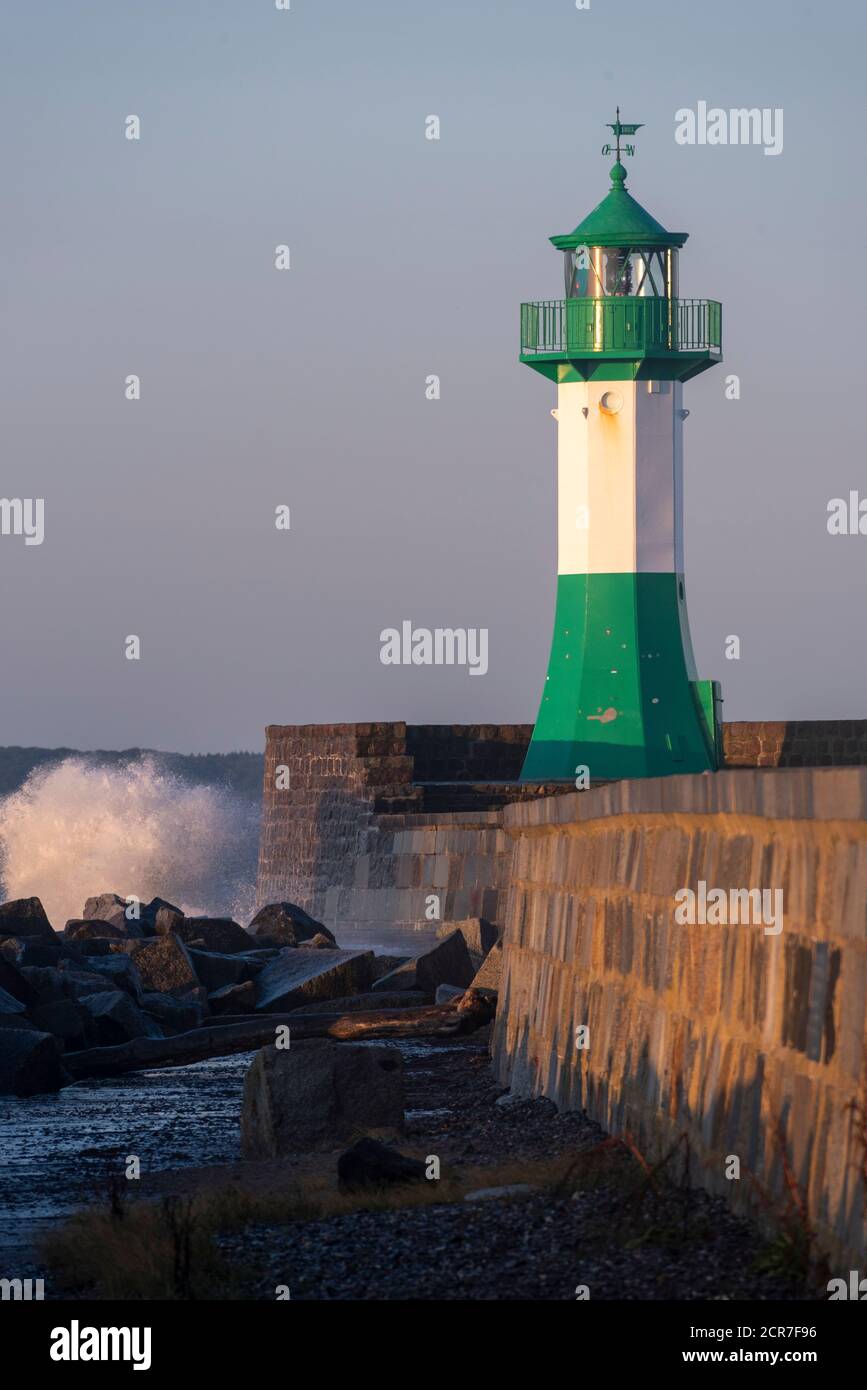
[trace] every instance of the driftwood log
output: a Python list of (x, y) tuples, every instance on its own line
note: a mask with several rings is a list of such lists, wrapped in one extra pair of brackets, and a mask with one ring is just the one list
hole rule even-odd
[(470, 989), (448, 1004), (341, 1014), (264, 1014), (247, 1021), (207, 1026), (168, 1038), (138, 1038), (120, 1045), (92, 1048), (63, 1055), (63, 1064), (73, 1078), (114, 1076), (127, 1072), (159, 1067), (182, 1066), (213, 1058), (247, 1051), (274, 1043), (277, 1026), (288, 1025), (291, 1039), (329, 1038), (350, 1041), (382, 1038), (445, 1037), (473, 1032), (492, 1021), (497, 1001), (493, 993)]

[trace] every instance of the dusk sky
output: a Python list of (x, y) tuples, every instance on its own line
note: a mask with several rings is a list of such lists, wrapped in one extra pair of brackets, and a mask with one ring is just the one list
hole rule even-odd
[[(554, 386), (518, 362), (520, 301), (563, 296), (562, 260), (547, 238), (568, 231), (604, 197), (611, 161), (600, 154), (618, 102), (624, 121), (641, 121), (628, 189), (666, 228), (690, 232), (681, 260), (681, 295), (722, 300), (724, 362), (685, 386), (685, 526), (688, 608), (699, 675), (722, 681), (725, 719), (849, 719), (865, 716), (867, 535), (828, 535), (828, 501), (867, 493), (862, 413), (864, 296), (863, 67), (867, 22), (860, 2), (640, 0), (524, 0), (296, 0), (283, 12), (270, 0), (52, 1), (5, 6), (0, 23), (3, 204), (0, 238), (3, 454), (0, 496), (45, 499), (44, 543), (0, 534), (0, 744), (198, 751), (262, 747), (265, 724), (377, 719), (443, 723), (533, 722), (545, 675), (556, 581)], [(379, 633), (402, 624), (488, 629), (488, 671), (382, 665)], [(677, 144), (675, 112), (699, 106), (783, 109), (783, 150), (774, 157), (755, 146)], [(290, 246), (291, 270), (275, 269), (275, 246)], [(141, 400), (124, 399), (128, 375), (141, 377)], [(278, 505), (291, 507), (291, 530), (274, 528)], [(128, 635), (141, 637), (141, 660), (123, 654)], [(429, 375), (441, 377), (441, 400), (425, 399)], [(740, 377), (740, 400), (725, 398), (728, 374)], [(740, 661), (724, 657), (730, 634), (741, 639)], [(125, 139), (125, 120), (140, 117), (141, 139)], [(429, 115), (440, 119), (440, 140), (424, 138)]]

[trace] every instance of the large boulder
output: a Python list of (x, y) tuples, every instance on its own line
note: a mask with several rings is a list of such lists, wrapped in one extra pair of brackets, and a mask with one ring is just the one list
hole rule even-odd
[(131, 943), (131, 955), (140, 975), (144, 989), (175, 995), (182, 995), (199, 987), (199, 981), (186, 947), (175, 934), (168, 934), (139, 942)]
[(254, 948), (259, 944), (236, 922), (230, 918), (185, 917), (174, 923), (169, 929), (187, 944), (197, 944), (207, 951), (226, 954), (244, 952)]
[(69, 972), (64, 975), (64, 997), (73, 1000), (79, 1000), (98, 993), (116, 993), (117, 986), (113, 981), (97, 974), (78, 972)]
[(503, 951), (502, 940), (498, 940), (486, 957), (472, 982), (472, 986), (477, 989), (499, 992), (501, 983), (503, 963)]
[(94, 957), (106, 957), (112, 954), (112, 938), (101, 937), (75, 941), (75, 950), (83, 957), (87, 958)]
[(66, 942), (61, 934), (52, 932), (52, 940), (41, 936), (10, 936), (0, 937), (0, 955), (17, 966), (57, 966), (62, 960), (74, 960), (81, 963), (83, 958), (77, 944)]
[(125, 919), (126, 899), (115, 893), (104, 893), (87, 897), (82, 913), (82, 920), (97, 920), (114, 921), (122, 925)]
[(409, 958), (399, 967), (376, 978), (372, 986), (373, 991), (386, 993), (416, 990), (416, 963), (414, 958)]
[(0, 936), (37, 937), (53, 942), (55, 934), (41, 903), (37, 896), (25, 899), (11, 900), (0, 905)]
[(437, 931), (437, 938), (445, 938), (458, 929), (464, 939), (475, 970), (479, 969), (483, 961), (500, 936), (500, 928), (483, 918), (470, 918), (442, 924)]
[(30, 1019), (26, 1013), (8, 1013), (0, 1010), (0, 1030), (9, 1029), (20, 1029), (42, 1031), (37, 1029), (37, 1025)]
[(97, 919), (121, 928), (126, 936), (134, 938), (151, 937), (159, 932), (160, 926), (164, 932), (169, 930), (171, 923), (184, 917), (183, 912), (173, 904), (159, 897), (153, 898), (149, 903), (145, 903), (131, 895), (129, 899), (116, 893), (104, 893), (87, 899), (82, 914), (82, 919)]
[(140, 908), (140, 922), (145, 935), (165, 934), (166, 924), (184, 917), (183, 911), (175, 905), (160, 897), (155, 897), (147, 904), (142, 904)]
[(289, 902), (280, 902), (265, 906), (255, 915), (248, 927), (249, 934), (264, 941), (282, 946), (296, 946), (321, 934), (336, 944), (336, 939), (326, 927), (311, 917), (299, 907)]
[(265, 962), (245, 955), (203, 951), (188, 946), (188, 953), (200, 983), (210, 992), (253, 979), (265, 968)]
[(210, 993), (207, 1000), (214, 1015), (238, 1014), (237, 1015), (251, 1014), (255, 1008), (255, 984), (251, 979), (235, 984), (228, 984)]
[[(96, 973), (76, 968), (33, 967), (29, 966), (21, 968), (22, 974), (37, 996), (39, 1004), (51, 1003), (64, 999), (77, 999), (83, 995), (96, 992), (113, 990), (115, 986)], [(61, 962), (62, 966), (66, 966), (68, 962)]]
[(120, 989), (138, 1001), (143, 993), (143, 984), (141, 976), (131, 955), (110, 952), (108, 955), (88, 959), (88, 969), (106, 981), (114, 989)]
[(26, 1006), (36, 1003), (38, 998), (37, 993), (29, 983), (16, 965), (0, 954), (0, 987), (19, 1002)]
[(454, 930), (433, 948), (376, 981), (374, 991), (390, 991), (416, 988), (433, 995), (442, 983), (464, 988), (468, 987), (476, 973), (462, 933), (458, 930)]
[(159, 935), (167, 934), (175, 930), (185, 919), (185, 914), (181, 910), (159, 900), (153, 902), (161, 901), (153, 916), (153, 926), (154, 934)]
[(109, 921), (98, 919), (70, 919), (64, 927), (63, 936), (65, 940), (79, 943), (99, 939), (128, 939), (131, 935), (136, 935), (140, 933), (130, 933), (125, 923)]
[(103, 992), (83, 997), (79, 1002), (91, 1015), (97, 1046), (109, 1046), (126, 1042), (139, 1037), (162, 1037), (163, 1033), (157, 1022), (136, 1006), (126, 993), (117, 991)]
[(24, 1097), (57, 1091), (72, 1080), (63, 1066), (60, 1044), (56, 1038), (47, 1033), (20, 1028), (0, 1029), (0, 1094)]
[(372, 983), (372, 953), (346, 950), (321, 951), (299, 951), (288, 949), (271, 961), (257, 977), (256, 1006), (259, 1011), (283, 1012), (298, 1008), (305, 1002), (336, 998), (369, 990)]
[(351, 1191), (367, 1188), (373, 1189), (423, 1181), (426, 1176), (426, 1166), (424, 1162), (401, 1153), (391, 1146), (369, 1137), (363, 1137), (339, 1156), (337, 1165), (339, 1185), (342, 1190)]
[(91, 1015), (88, 1009), (79, 1001), (68, 999), (63, 999), (53, 1002), (39, 1005), (31, 1011), (33, 1023), (41, 1031), (52, 1034), (60, 1040), (67, 1051), (80, 1050), (90, 1045), (94, 1038)]
[(61, 978), (61, 988), (65, 997), (72, 999), (79, 999), (88, 994), (114, 991), (118, 987), (116, 982), (94, 968), (80, 968), (63, 961), (57, 970)]
[(462, 987), (468, 987), (476, 972), (462, 932), (455, 929), (436, 946), (416, 959), (416, 987), (434, 993), (440, 984), (447, 984)]
[(285, 1154), (332, 1148), (355, 1139), (364, 1130), (393, 1134), (402, 1132), (404, 1113), (403, 1059), (397, 1049), (385, 1046), (355, 1046), (326, 1039), (295, 1042), (287, 1050), (271, 1046), (258, 1052), (246, 1075), (241, 1116), (241, 1152), (248, 1158), (276, 1158)]
[(201, 999), (190, 995), (180, 998), (158, 992), (148, 992), (141, 999), (141, 1009), (159, 1024), (165, 1035), (174, 1035), (189, 1031), (199, 1026), (207, 1015), (207, 1007)]
[(26, 1015), (27, 1010), (25, 1004), (13, 996), (0, 986), (0, 1013), (9, 1016), (22, 1015)]
[(38, 1004), (53, 1002), (67, 997), (64, 990), (64, 982), (62, 973), (54, 967), (42, 966), (20, 966), (20, 973), (31, 993), (32, 1001)]
[(80, 921), (100, 921), (119, 928), (124, 937), (139, 938), (143, 935), (140, 917), (127, 916), (128, 900), (115, 893), (104, 893), (88, 898), (84, 906), (81, 919), (73, 919)]
[(391, 973), (412, 960), (410, 956), (385, 954), (386, 955), (375, 955), (372, 968), (374, 982), (386, 975)]

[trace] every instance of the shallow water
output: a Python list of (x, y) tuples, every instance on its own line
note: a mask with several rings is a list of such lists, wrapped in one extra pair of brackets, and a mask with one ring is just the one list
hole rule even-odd
[[(240, 1159), (239, 1124), (244, 1076), (256, 1052), (203, 1061), (184, 1068), (160, 1068), (116, 1078), (82, 1080), (56, 1094), (29, 1098), (0, 1097), (0, 1278), (33, 1277), (42, 1273), (34, 1249), (40, 1235), (75, 1209), (93, 1200), (107, 1203), (112, 1177), (124, 1182), (128, 1157), (138, 1156), (142, 1173), (192, 1166), (229, 1163)], [(428, 1043), (415, 1039), (384, 1043), (399, 1048), (407, 1060), (422, 1058), (432, 1050)], [(357, 1045), (383, 1046), (382, 1040)], [(438, 1052), (450, 1045), (436, 1043)]]
[(0, 1105), (0, 1277), (27, 1277), (33, 1254), (27, 1255), (34, 1239), (60, 1217), (88, 1201), (107, 1197), (112, 1175), (123, 1181), (127, 1158), (136, 1154), (145, 1172), (196, 1164), (228, 1162), (238, 1157), (240, 1106), (244, 1075), (254, 1053), (200, 1062), (182, 1069), (160, 1069), (113, 1079), (88, 1079), (52, 1095), (22, 1099), (2, 1097)]

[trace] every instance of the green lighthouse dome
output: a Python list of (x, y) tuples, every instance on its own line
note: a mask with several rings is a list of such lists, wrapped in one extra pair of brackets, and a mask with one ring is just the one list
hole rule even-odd
[(637, 247), (682, 247), (689, 233), (668, 232), (625, 188), (626, 170), (618, 160), (611, 170), (611, 187), (603, 199), (571, 233), (550, 237), (551, 242), (557, 249), (565, 251), (584, 245), (604, 246), (614, 248)]

